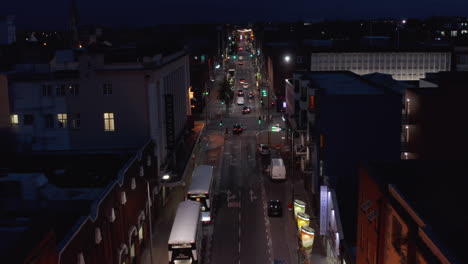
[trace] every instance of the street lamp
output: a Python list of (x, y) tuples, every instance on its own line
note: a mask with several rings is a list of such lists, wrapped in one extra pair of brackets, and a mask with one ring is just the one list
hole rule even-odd
[(161, 179), (166, 181), (170, 179), (170, 174), (171, 173), (167, 172), (161, 177), (163, 178)]
[(290, 62), (291, 58), (289, 55), (286, 55), (284, 58), (285, 62), (288, 63)]

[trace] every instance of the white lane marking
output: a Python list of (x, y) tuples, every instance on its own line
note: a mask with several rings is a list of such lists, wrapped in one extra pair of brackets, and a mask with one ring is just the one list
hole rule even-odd
[(265, 223), (267, 243), (268, 247), (268, 251), (269, 263), (272, 263), (273, 258), (271, 232), (270, 222), (268, 217), (267, 215), (266, 192), (263, 180), (263, 175), (261, 175), (260, 178), (261, 193), (263, 205), (263, 209)]

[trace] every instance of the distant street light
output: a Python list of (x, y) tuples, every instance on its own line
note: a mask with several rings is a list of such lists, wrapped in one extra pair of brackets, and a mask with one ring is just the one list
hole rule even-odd
[(169, 173), (165, 173), (162, 177), (163, 180), (169, 180), (170, 178), (170, 174)]
[(287, 55), (284, 57), (285, 62), (289, 63), (291, 58), (289, 57), (291, 56)]

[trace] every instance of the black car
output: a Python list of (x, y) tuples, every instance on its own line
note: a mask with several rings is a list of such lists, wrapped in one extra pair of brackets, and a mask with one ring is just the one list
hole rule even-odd
[(269, 201), (268, 210), (268, 216), (278, 216), (278, 217), (282, 216), (282, 209), (281, 202), (278, 200), (271, 200)]
[(242, 126), (239, 124), (235, 124), (232, 130), (233, 130), (233, 134), (241, 134), (243, 130)]
[(249, 92), (248, 94), (248, 98), (251, 99), (255, 96), (254, 95), (253, 92)]
[(238, 96), (244, 96), (244, 91), (242, 90), (238, 90), (237, 93)]

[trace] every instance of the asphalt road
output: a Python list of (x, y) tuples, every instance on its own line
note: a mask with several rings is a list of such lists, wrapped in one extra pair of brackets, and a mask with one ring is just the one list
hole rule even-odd
[[(245, 106), (250, 106), (253, 111), (249, 114), (242, 114), (242, 106), (237, 105), (235, 99), (231, 106), (227, 108), (214, 100), (210, 108), (210, 115), (214, 120), (209, 123), (207, 129), (208, 134), (219, 134), (227, 127), (231, 131), (224, 141), (224, 150), (219, 158), (223, 159), (221, 168), (216, 200), (214, 223), (209, 227), (205, 227), (207, 236), (211, 236), (208, 252), (209, 258), (205, 260), (205, 264), (210, 263), (216, 264), (245, 263), (291, 263), (291, 255), (295, 253), (295, 243), (291, 243), (289, 238), (295, 236), (287, 233), (288, 228), (283, 227), (290, 222), (287, 218), (288, 186), (289, 182), (275, 183), (270, 181), (265, 173), (265, 169), (268, 165), (270, 157), (259, 156), (255, 147), (268, 136), (267, 130), (268, 126), (263, 118), (263, 112), (259, 100), (259, 92), (255, 85), (255, 71), (248, 53), (244, 51), (237, 54), (243, 57), (243, 66), (235, 63), (236, 71), (236, 78), (235, 91), (244, 89)], [(272, 218), (267, 216), (266, 204), (269, 199), (280, 199), (283, 203), (283, 217)], [(245, 128), (241, 135), (232, 135), (232, 128), (237, 122)], [(246, 90), (237, 81), (242, 78), (250, 84)], [(254, 99), (248, 99), (247, 92), (254, 92)], [(262, 124), (258, 124), (258, 116), (262, 116)], [(223, 125), (219, 126), (218, 118), (223, 120)]]

